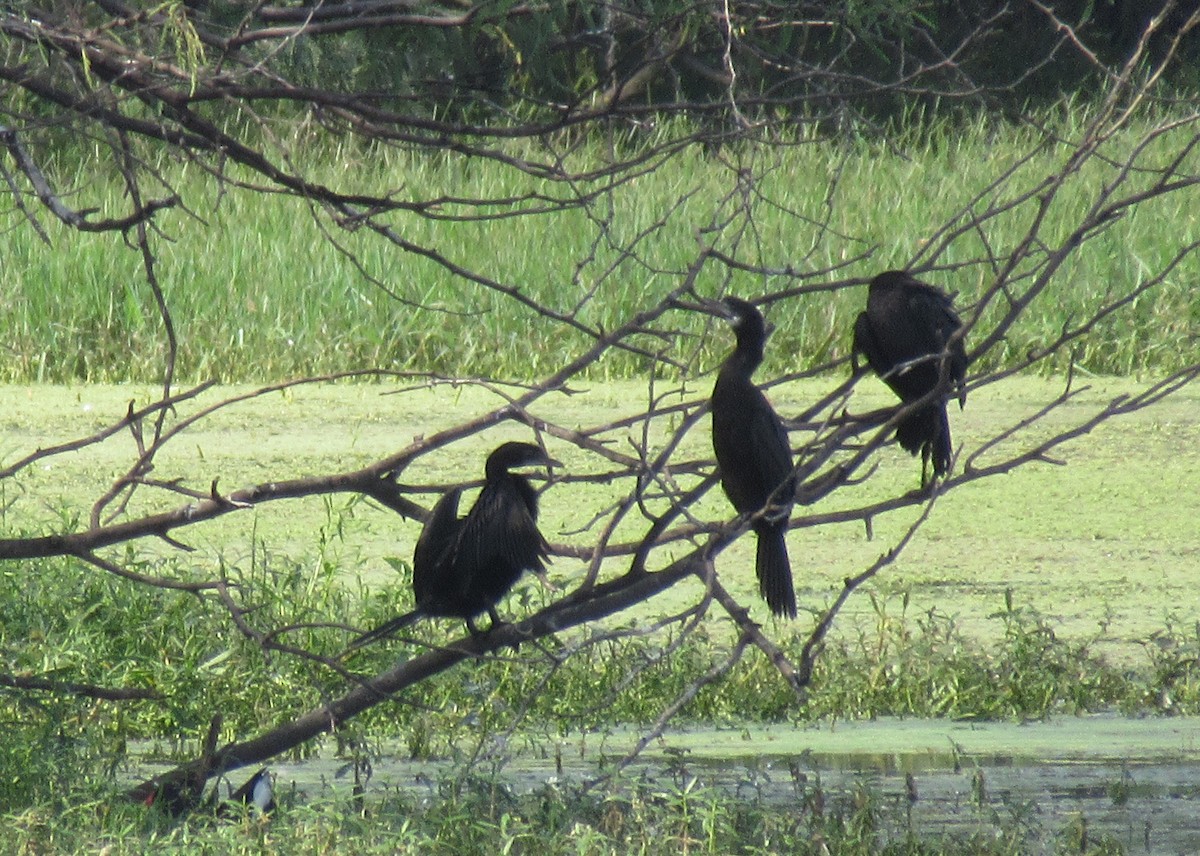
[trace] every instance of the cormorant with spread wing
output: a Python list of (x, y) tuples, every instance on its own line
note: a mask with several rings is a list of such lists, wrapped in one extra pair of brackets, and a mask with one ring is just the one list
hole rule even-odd
[(462, 487), (454, 487), (445, 492), (433, 508), (415, 547), (413, 561), (413, 587), (416, 609), (356, 638), (347, 650), (353, 650), (394, 633), (422, 617), (451, 617), (464, 619), (471, 634), (479, 634), (473, 618), (487, 611), (493, 627), (501, 623), (494, 606), (514, 585), (525, 570), (542, 574), (550, 549), (537, 527), (538, 497), (528, 478), (511, 470), (532, 465), (562, 466), (534, 444), (512, 441), (499, 446), (486, 460), (484, 485), (476, 501), (465, 517), (459, 518), (458, 508)]

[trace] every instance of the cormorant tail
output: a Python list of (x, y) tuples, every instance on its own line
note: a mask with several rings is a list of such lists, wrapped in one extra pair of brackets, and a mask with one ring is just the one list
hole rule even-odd
[(761, 595), (766, 601), (773, 614), (780, 617), (796, 618), (797, 609), (790, 565), (785, 538), (786, 530), (786, 521), (780, 523), (759, 527), (757, 531), (756, 570)]
[(919, 455), (932, 461), (934, 478), (944, 475), (949, 469), (952, 451), (949, 421), (944, 403), (938, 403), (920, 409), (900, 422), (897, 428), (896, 437), (901, 447), (913, 455)]
[(424, 616), (423, 610), (417, 609), (393, 619), (361, 635), (352, 641), (342, 653), (343, 657), (362, 647), (389, 636), (410, 625)]
[(932, 448), (932, 464), (935, 478), (943, 475), (949, 470), (952, 456), (952, 447), (950, 429), (946, 408), (944, 404), (937, 408), (937, 421), (938, 431), (931, 444)]

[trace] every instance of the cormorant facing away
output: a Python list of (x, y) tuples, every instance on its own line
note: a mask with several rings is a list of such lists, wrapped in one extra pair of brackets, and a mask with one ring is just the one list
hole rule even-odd
[(527, 477), (510, 471), (514, 468), (533, 465), (562, 466), (534, 444), (510, 441), (496, 448), (486, 460), (484, 485), (476, 501), (465, 517), (458, 518), (458, 506), (462, 487), (451, 488), (437, 501), (418, 539), (413, 556), (413, 587), (416, 609), (356, 638), (347, 650), (353, 650), (395, 632), (422, 617), (452, 617), (464, 619), (470, 632), (478, 635), (473, 618), (487, 611), (495, 628), (501, 621), (494, 607), (526, 570), (542, 574), (550, 549), (537, 527), (538, 497)]
[(756, 569), (760, 593), (776, 616), (796, 617), (796, 604), (785, 538), (793, 491), (790, 485), (782, 487), (792, 476), (793, 463), (786, 431), (765, 395), (751, 382), (751, 376), (762, 360), (767, 331), (761, 313), (749, 302), (728, 296), (718, 304), (735, 332), (736, 346), (719, 371), (711, 399), (713, 446), (724, 491), (737, 512), (744, 514), (756, 512), (772, 502), (780, 507), (753, 523), (757, 538)]
[(914, 455), (920, 453), (922, 458), (922, 485), (927, 484), (925, 464), (932, 459), (934, 479), (948, 471), (952, 452), (951, 436), (946, 410), (946, 402), (951, 389), (957, 388), (960, 408), (966, 403), (965, 376), (967, 361), (962, 337), (950, 344), (951, 337), (963, 326), (952, 305), (953, 296), (902, 271), (892, 270), (879, 274), (870, 283), (866, 310), (859, 315), (855, 323), (852, 362), (854, 372), (858, 371), (857, 354), (864, 354), (870, 366), (899, 397), (904, 405), (923, 398), (938, 386), (942, 368), (942, 356), (946, 355), (946, 380), (943, 393), (899, 422), (895, 436), (902, 448)]

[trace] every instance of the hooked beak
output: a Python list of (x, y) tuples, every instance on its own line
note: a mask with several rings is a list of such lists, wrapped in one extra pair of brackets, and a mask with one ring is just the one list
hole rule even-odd
[(723, 300), (703, 299), (697, 309), (706, 313), (723, 319), (729, 322), (735, 321), (737, 316)]

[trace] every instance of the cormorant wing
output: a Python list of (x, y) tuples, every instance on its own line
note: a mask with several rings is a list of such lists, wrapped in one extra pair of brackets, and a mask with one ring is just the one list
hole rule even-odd
[(734, 507), (741, 513), (752, 512), (764, 506), (772, 493), (792, 472), (792, 461), (787, 434), (778, 416), (762, 392), (752, 385), (748, 384), (738, 390), (740, 394), (734, 406), (714, 407), (713, 443), (722, 468), (722, 484)]
[[(929, 353), (941, 353), (945, 351), (952, 337), (962, 326), (962, 322), (953, 307), (953, 296), (933, 286), (914, 280), (910, 286), (908, 299), (909, 315), (922, 330), (923, 339)], [(951, 385), (959, 388), (960, 405), (965, 403), (965, 390), (963, 386), (966, 370), (965, 346), (961, 337), (951, 348), (949, 367)]]
[(762, 477), (770, 492), (774, 492), (791, 474), (793, 463), (788, 436), (780, 418), (764, 395), (759, 391), (761, 406), (754, 406), (749, 427), (750, 436), (747, 440), (760, 450), (756, 456), (761, 470)]
[(448, 556), (463, 527), (463, 521), (457, 517), (462, 488), (457, 486), (449, 489), (441, 496), (428, 517), (415, 546), (413, 560), (413, 589), (416, 602), (420, 604), (432, 593), (440, 576), (448, 572)]
[(854, 354), (861, 354), (866, 357), (868, 364), (877, 375), (882, 376), (891, 368), (892, 363), (878, 341), (868, 312), (862, 311), (857, 317), (854, 327), (852, 351), (852, 367), (857, 372), (857, 363), (854, 359)]
[(474, 505), (463, 520), (452, 561), (456, 592), (471, 602), (489, 606), (504, 596), (525, 569), (540, 569), (545, 543), (537, 529), (535, 520), (523, 494), (509, 476), (497, 482), (485, 485)]
[(537, 526), (535, 514), (536, 504), (531, 508), (523, 496), (519, 498), (515, 496), (506, 505), (506, 523), (503, 527), (503, 531), (497, 533), (497, 553), (501, 560), (522, 571), (530, 570), (539, 571), (543, 568), (545, 558), (548, 552), (548, 546)]

